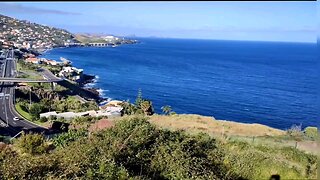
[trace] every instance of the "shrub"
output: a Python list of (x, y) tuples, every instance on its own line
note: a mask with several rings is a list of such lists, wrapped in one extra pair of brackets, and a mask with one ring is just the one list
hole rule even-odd
[(23, 133), (21, 137), (20, 137), (14, 141), (14, 145), (23, 153), (34, 154), (41, 154), (47, 152), (48, 148), (49, 148), (43, 135), (37, 134), (25, 134)]
[(317, 127), (306, 127), (304, 130), (305, 135), (310, 138), (312, 139), (316, 139), (318, 136), (318, 132)]
[(55, 137), (53, 141), (59, 148), (49, 154), (41, 154), (46, 148), (46, 142), (43, 137), (24, 135), (15, 142), (13, 146), (38, 155), (22, 156), (6, 149), (0, 152), (0, 179), (244, 179), (269, 179), (271, 175), (279, 174), (282, 179), (316, 179), (317, 157), (292, 148), (271, 147), (259, 145), (254, 145), (240, 141), (230, 141), (220, 142), (206, 134), (191, 135), (183, 131), (172, 131), (158, 128), (149, 122), (146, 116), (130, 116), (118, 120), (113, 127), (94, 133), (87, 137), (86, 130), (73, 130)]
[(287, 130), (287, 133), (296, 140), (299, 141), (303, 138), (304, 134), (301, 128), (301, 125), (297, 126), (299, 125), (292, 125), (292, 126), (291, 128)]
[(45, 117), (42, 117), (38, 120), (41, 122), (47, 122), (49, 120)]
[(68, 145), (70, 143), (78, 139), (83, 137), (87, 137), (88, 133), (89, 132), (85, 129), (80, 129), (78, 130), (70, 130), (66, 133), (63, 133), (57, 136), (52, 139), (53, 143), (56, 147), (64, 147)]

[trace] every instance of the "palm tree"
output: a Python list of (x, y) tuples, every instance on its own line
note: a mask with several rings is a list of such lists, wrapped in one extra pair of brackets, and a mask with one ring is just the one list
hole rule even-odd
[(167, 105), (166, 106), (162, 106), (161, 108), (164, 114), (169, 115), (171, 112), (172, 111), (171, 106)]

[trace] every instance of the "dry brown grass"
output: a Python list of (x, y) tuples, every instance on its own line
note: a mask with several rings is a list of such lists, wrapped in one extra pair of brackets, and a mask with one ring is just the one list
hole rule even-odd
[(92, 132), (93, 132), (101, 130), (112, 127), (114, 124), (114, 122), (107, 119), (102, 119), (98, 121), (93, 124), (91, 124), (90, 128), (89, 126), (89, 131)]
[(212, 135), (226, 135), (231, 136), (229, 135), (242, 136), (273, 136), (284, 135), (285, 131), (269, 127), (264, 125), (258, 124), (250, 124), (234, 122), (233, 121), (217, 120), (211, 117), (189, 114), (188, 115), (184, 114), (177, 115), (168, 116), (158, 115), (154, 115), (150, 117), (150, 121), (156, 125), (164, 128), (173, 129), (181, 129), (186, 130), (191, 133), (195, 133), (202, 132), (208, 133)]

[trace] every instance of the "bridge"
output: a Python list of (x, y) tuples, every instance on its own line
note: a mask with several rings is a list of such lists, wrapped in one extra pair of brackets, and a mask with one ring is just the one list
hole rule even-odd
[(114, 44), (104, 43), (89, 43), (89, 46), (100, 46), (98, 47), (109, 46), (110, 44), (110, 46)]

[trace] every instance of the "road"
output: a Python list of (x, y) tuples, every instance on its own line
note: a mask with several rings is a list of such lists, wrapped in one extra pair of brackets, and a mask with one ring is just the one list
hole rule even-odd
[(53, 79), (38, 79), (40, 80), (33, 79), (19, 78), (3, 77), (5, 78), (0, 78), (0, 82), (22, 82), (29, 83), (27, 82), (32, 83), (36, 83), (40, 82), (39, 83), (43, 82), (44, 83), (48, 83), (61, 81), (64, 79), (57, 79), (59, 80)]
[[(15, 110), (14, 105), (14, 82), (0, 82), (0, 118), (2, 122), (0, 124), (0, 135), (7, 136), (14, 136), (22, 130), (27, 130), (35, 132), (41, 132), (46, 131), (46, 129), (33, 123), (23, 119)], [(9, 50), (5, 52), (5, 59), (1, 60), (0, 76), (8, 78), (16, 76), (16, 63), (14, 59), (13, 50)], [(16, 121), (13, 120), (14, 117), (19, 117), (20, 120)]]
[(59, 78), (55, 76), (52, 72), (48, 70), (43, 68), (39, 68), (38, 71), (43, 77), (45, 79), (34, 79), (20, 78), (16, 78), (13, 76), (4, 76), (0, 77), (0, 82), (40, 82), (49, 83), (63, 81), (64, 79)]

